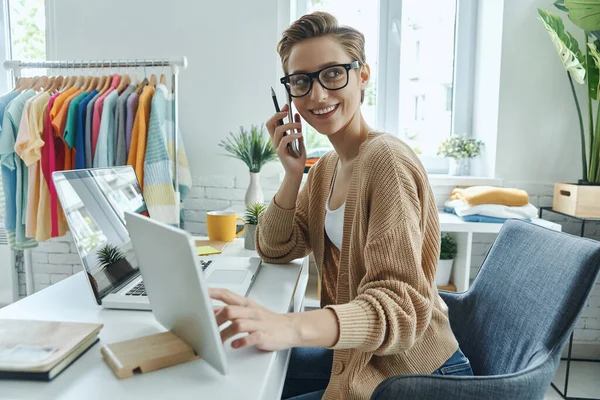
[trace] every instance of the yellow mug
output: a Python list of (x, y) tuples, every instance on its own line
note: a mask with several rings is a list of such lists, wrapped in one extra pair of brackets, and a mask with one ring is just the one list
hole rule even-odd
[[(207, 213), (207, 227), (208, 235), (210, 240), (231, 242), (243, 234), (246, 229), (246, 221), (242, 218), (238, 217), (236, 213), (232, 211), (212, 211)], [(244, 225), (243, 229), (238, 233), (236, 235), (237, 221), (242, 221)]]

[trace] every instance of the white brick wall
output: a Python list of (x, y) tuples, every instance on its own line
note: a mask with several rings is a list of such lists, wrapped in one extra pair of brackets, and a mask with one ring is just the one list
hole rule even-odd
[[(229, 209), (243, 214), (245, 192), (249, 182), (249, 175), (239, 176), (217, 175), (193, 178), (194, 186), (185, 201), (185, 229), (194, 234), (206, 234), (206, 212)], [(62, 238), (58, 238), (42, 243), (32, 252), (35, 290), (40, 290), (69, 276), (83, 270), (70, 234)], [(600, 342), (600, 283), (597, 283), (580, 320), (578, 322), (574, 340), (581, 343)], [(552, 205), (553, 185), (523, 182), (505, 182), (505, 187), (516, 187), (527, 191), (530, 196), (530, 202), (537, 207)], [(496, 235), (492, 234), (474, 234), (471, 273), (471, 279), (474, 279)], [(260, 180), (266, 203), (271, 200), (279, 187), (280, 181), (279, 175), (266, 176), (262, 174)], [(554, 221), (563, 224), (563, 231), (579, 235), (578, 222), (566, 223), (566, 219), (549, 213), (544, 218), (552, 217)], [(434, 191), (439, 207), (446, 200), (453, 186), (435, 186)], [(600, 240), (600, 223), (590, 223), (586, 228), (586, 236)], [(21, 296), (25, 294), (25, 281), (21, 263), (19, 262), (19, 284)]]

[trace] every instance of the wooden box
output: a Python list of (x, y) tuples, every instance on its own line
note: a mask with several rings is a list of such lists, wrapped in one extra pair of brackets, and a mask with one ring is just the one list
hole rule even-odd
[(564, 183), (555, 183), (553, 203), (553, 210), (577, 217), (588, 218), (600, 218), (600, 185), (579, 185)]

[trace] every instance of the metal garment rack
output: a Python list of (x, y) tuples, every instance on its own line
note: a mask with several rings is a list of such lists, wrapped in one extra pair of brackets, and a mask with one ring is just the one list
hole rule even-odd
[[(179, 143), (178, 134), (179, 118), (178, 90), (180, 69), (186, 69), (188, 64), (186, 56), (166, 59), (144, 59), (122, 60), (102, 60), (90, 61), (84, 60), (62, 61), (40, 61), (24, 62), (17, 60), (8, 60), (4, 62), (4, 68), (12, 72), (15, 85), (21, 76), (22, 69), (97, 69), (101, 68), (106, 69), (146, 67), (170, 67), (172, 76), (173, 111), (174, 169), (174, 185), (176, 206), (179, 214), (180, 199), (178, 169), (179, 167), (179, 157), (178, 153)], [(24, 266), (26, 282), (26, 291), (27, 295), (33, 294), (34, 290), (31, 249), (24, 250)]]

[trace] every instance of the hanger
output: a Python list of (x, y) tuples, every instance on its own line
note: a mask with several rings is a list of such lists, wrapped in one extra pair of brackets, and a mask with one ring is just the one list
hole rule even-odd
[[(101, 95), (105, 93), (110, 87), (112, 79), (110, 78), (113, 78), (109, 75), (107, 76), (105, 76), (104, 86), (101, 87), (103, 88), (99, 91)], [(109, 62), (109, 69), (112, 69), (112, 63)]]
[(36, 76), (32, 78), (29, 78), (27, 89), (34, 89), (38, 80), (39, 80), (39, 76)]
[(145, 86), (148, 85), (149, 82), (147, 78), (146, 70), (146, 66), (144, 64), (144, 78), (141, 82), (137, 87), (134, 92), (135, 94), (139, 96), (142, 92)]
[(36, 92), (41, 90), (42, 88), (45, 89), (48, 87), (48, 77), (46, 76), (39, 76), (35, 81), (32, 88), (36, 91)]
[(48, 88), (47, 92), (52, 93), (53, 93), (59, 89), (63, 82), (64, 78), (62, 76), (59, 76), (55, 77), (53, 82), (51, 86)]
[[(89, 92), (93, 81), (93, 75), (91, 75), (91, 68), (90, 64), (91, 64), (88, 60), (88, 64), (87, 68), (88, 70), (88, 74), (85, 78), (85, 79), (82, 90), (85, 92)], [(83, 65), (83, 60), (82, 63)]]
[(20, 91), (22, 87), (23, 85), (24, 87), (24, 79), (23, 77), (19, 77), (17, 80), (16, 84), (13, 90), (14, 91)]
[(162, 66), (162, 72), (160, 76), (160, 84), (167, 86), (166, 82), (166, 78), (164, 72), (164, 63)]
[[(63, 91), (67, 85), (68, 83), (68, 75), (67, 77), (65, 73), (65, 76), (63, 77), (62, 84), (59, 89), (59, 91)], [(60, 72), (60, 67), (59, 70)]]
[(94, 84), (93, 82), (92, 90), (96, 90), (99, 92), (104, 85), (104, 76), (100, 77), (99, 74), (99, 72), (98, 63), (95, 64), (96, 70), (96, 75), (94, 79)]
[(125, 61), (125, 73), (122, 77), (119, 85), (116, 90), (120, 95), (129, 86), (131, 82), (131, 78), (127, 72), (127, 61)]
[[(150, 85), (151, 85), (155, 88), (156, 88), (157, 82), (157, 78), (155, 74), (153, 73), (152, 72), (150, 79)], [(154, 63), (152, 60), (152, 66), (154, 69)]]
[[(63, 91), (71, 89), (74, 85), (77, 80), (77, 76), (73, 75), (68, 78), (68, 80), (67, 84), (63, 89)], [(67, 64), (67, 69), (69, 69), (68, 65), (68, 61)]]
[[(73, 85), (78, 89), (83, 89), (84, 81), (85, 83), (85, 78), (83, 75), (79, 75), (76, 80), (75, 84)], [(75, 60), (73, 63), (73, 67), (75, 68)], [(83, 64), (83, 60), (82, 59), (81, 64)]]

